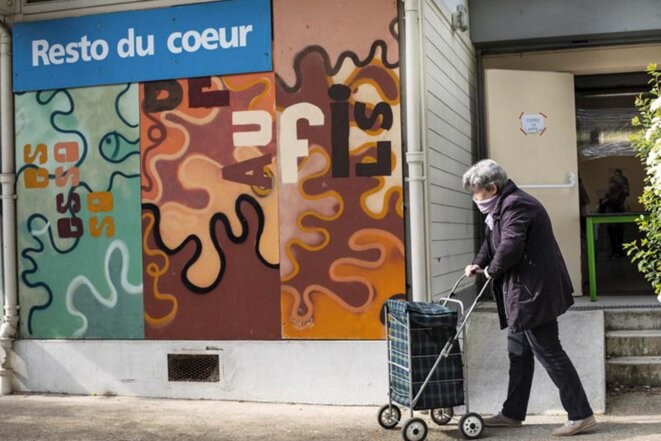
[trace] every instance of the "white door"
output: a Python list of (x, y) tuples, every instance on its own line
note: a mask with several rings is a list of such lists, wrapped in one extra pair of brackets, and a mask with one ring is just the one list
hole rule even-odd
[[(502, 165), (516, 184), (541, 201), (550, 215), (554, 231), (569, 271), (576, 294), (581, 294), (579, 200), (577, 170), (577, 150), (573, 75), (568, 73), (489, 69), (485, 73), (487, 150), (489, 157)], [(571, 176), (575, 177), (575, 184), (570, 186)]]

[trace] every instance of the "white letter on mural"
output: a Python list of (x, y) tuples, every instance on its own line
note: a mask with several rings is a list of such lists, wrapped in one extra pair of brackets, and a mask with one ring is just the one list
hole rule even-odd
[(242, 132), (235, 132), (233, 135), (233, 141), (234, 147), (243, 147), (266, 146), (272, 139), (272, 120), (271, 115), (267, 112), (260, 109), (255, 111), (235, 111), (232, 115), (232, 123), (234, 126), (241, 125), (259, 125), (258, 131)]
[(119, 40), (117, 44), (117, 52), (120, 58), (134, 57), (135, 53), (135, 46), (134, 35), (135, 33), (134, 28), (128, 28), (128, 36)]
[(307, 120), (310, 126), (319, 126), (324, 124), (325, 119), (323, 111), (317, 106), (310, 103), (299, 103), (285, 109), (280, 116), (278, 120), (278, 146), (279, 152), (278, 157), (280, 165), (280, 173), (283, 183), (294, 183), (298, 182), (298, 157), (307, 157), (309, 153), (309, 144), (307, 139), (298, 139), (297, 126), (299, 120), (303, 119)]
[(39, 65), (39, 57), (44, 65), (49, 65), (50, 63), (48, 59), (47, 52), (49, 45), (47, 40), (33, 40), (32, 43), (32, 66), (35, 67)]
[(247, 25), (249, 26), (241, 26), (240, 29), (240, 47), (244, 47), (247, 46), (247, 35), (254, 30), (252, 25)]
[(175, 32), (171, 34), (170, 35), (167, 40), (167, 46), (169, 51), (174, 54), (178, 54), (182, 52), (181, 46), (176, 46), (175, 44), (176, 40), (181, 40), (182, 34), (179, 32)]

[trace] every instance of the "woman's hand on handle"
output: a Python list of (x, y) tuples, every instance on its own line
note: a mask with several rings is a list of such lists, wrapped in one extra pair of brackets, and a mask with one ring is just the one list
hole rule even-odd
[(478, 265), (472, 264), (465, 267), (465, 276), (467, 277), (471, 277), (475, 275), (481, 269)]

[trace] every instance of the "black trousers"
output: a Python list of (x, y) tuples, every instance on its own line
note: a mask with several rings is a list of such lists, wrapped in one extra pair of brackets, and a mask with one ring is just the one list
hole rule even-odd
[(510, 362), (508, 395), (502, 410), (502, 414), (510, 418), (521, 421), (525, 420), (532, 384), (534, 369), (534, 357), (538, 360), (545, 369), (556, 386), (559, 390), (561, 402), (568, 414), (568, 420), (578, 420), (586, 418), (593, 414), (579, 377), (571, 361), (563, 349), (559, 340), (558, 325), (557, 320), (553, 321), (532, 329), (519, 332), (514, 332), (508, 328), (508, 349)]

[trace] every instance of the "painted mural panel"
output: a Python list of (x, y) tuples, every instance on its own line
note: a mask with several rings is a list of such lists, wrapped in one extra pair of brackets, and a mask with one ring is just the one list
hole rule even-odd
[(141, 258), (138, 89), (137, 84), (26, 93), (16, 96), (16, 140), (18, 241), (20, 290), (21, 338), (89, 338), (138, 339), (144, 336)]
[(295, 0), (274, 0), (274, 49), (279, 127), (279, 151), (282, 186), (280, 190), (280, 256), (282, 332), (284, 338), (367, 339), (383, 337), (382, 310), (384, 300), (405, 293), (405, 253), (404, 249), (400, 90), (398, 63), (397, 4), (395, 0), (367, 0), (358, 2), (347, 0), (312, 0), (303, 3)]
[(276, 165), (274, 74), (266, 73), (153, 82), (141, 85), (142, 218), (144, 263), (146, 337), (154, 339), (280, 339), (280, 323), (277, 172)]
[(405, 295), (405, 272), (399, 60), (396, 0), (273, 0), (275, 72), (159, 81), (138, 84), (27, 93), (16, 95), (18, 234), (22, 338), (273, 339), (370, 339), (383, 337), (382, 310), (385, 299)]

